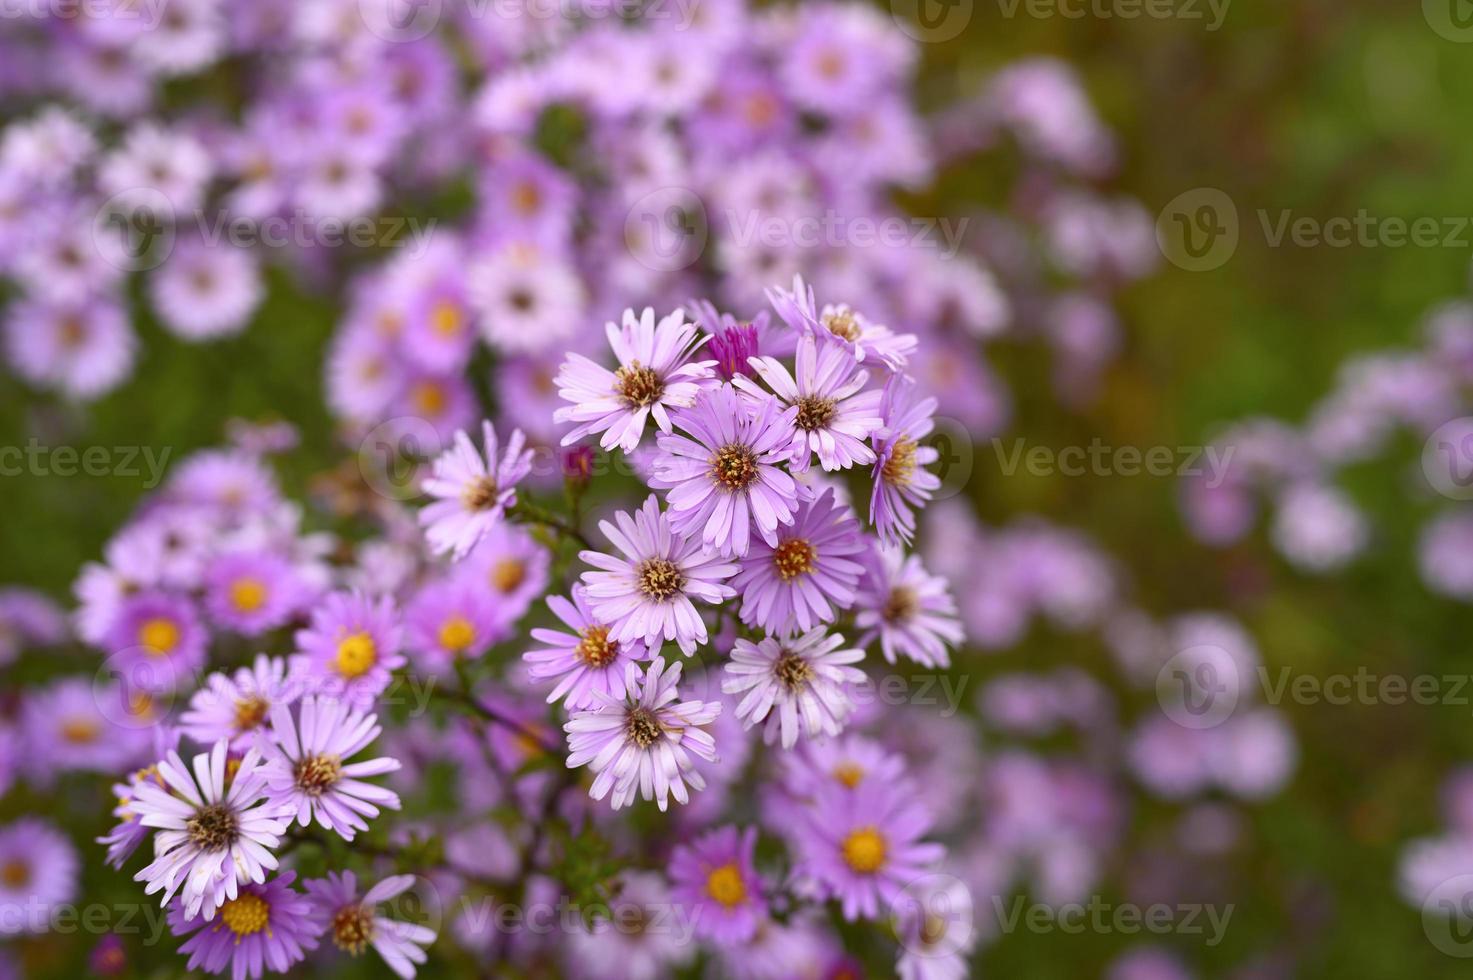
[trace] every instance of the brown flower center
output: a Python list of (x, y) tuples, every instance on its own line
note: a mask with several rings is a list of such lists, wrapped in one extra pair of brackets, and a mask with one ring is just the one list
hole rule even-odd
[(832, 422), (836, 414), (837, 402), (833, 399), (810, 395), (800, 398), (797, 403), (798, 409), (795, 421), (796, 428), (809, 432), (824, 428)]
[(796, 691), (807, 684), (815, 674), (811, 666), (804, 658), (785, 650), (773, 664), (773, 675), (790, 691)]
[(911, 482), (917, 465), (916, 454), (919, 445), (910, 437), (901, 437), (893, 446), (888, 457), (882, 467), (882, 477), (887, 483), (898, 486), (905, 486)]
[(222, 804), (211, 804), (199, 809), (186, 823), (186, 831), (191, 841), (198, 847), (206, 851), (218, 851), (231, 845), (238, 838), (238, 821), (235, 813)]
[(235, 705), (235, 725), (237, 730), (243, 732), (255, 729), (265, 720), (269, 707), (268, 702), (259, 696), (252, 696), (244, 699), (237, 699)]
[(478, 478), (464, 491), (463, 498), (466, 507), (471, 510), (484, 510), (491, 509), (496, 503), (498, 495), (498, 486), (494, 477), (487, 475)]
[(644, 408), (658, 401), (664, 394), (665, 384), (653, 369), (642, 365), (636, 360), (629, 365), (620, 367), (615, 373), (616, 380), (615, 391), (625, 402), (629, 408)]
[(729, 491), (743, 491), (754, 482), (757, 476), (758, 469), (755, 455), (749, 447), (738, 444), (730, 444), (719, 449), (711, 459), (712, 476)]
[(640, 748), (647, 748), (659, 739), (663, 733), (663, 729), (656, 717), (646, 708), (641, 707), (632, 712), (629, 716), (626, 728), (627, 737)]
[(22, 888), (30, 882), (31, 876), (30, 866), (25, 862), (18, 859), (13, 859), (0, 866), (0, 883), (12, 889)]
[(892, 590), (882, 610), (882, 616), (888, 622), (894, 623), (907, 621), (915, 615), (919, 608), (919, 601), (914, 591), (908, 587), (900, 586)]
[(608, 638), (610, 629), (607, 625), (595, 624), (580, 631), (580, 641), (575, 650), (576, 657), (585, 665), (595, 668), (605, 667), (617, 657), (620, 646), (619, 642)]
[(342, 908), (335, 915), (332, 922), (332, 930), (333, 942), (338, 948), (355, 956), (361, 954), (372, 940), (375, 932), (372, 910), (361, 904), (353, 904)]
[(781, 542), (774, 551), (773, 562), (780, 579), (785, 582), (789, 582), (801, 575), (810, 573), (815, 566), (817, 554), (815, 549), (807, 540), (794, 538)]
[(685, 577), (678, 567), (668, 559), (660, 558), (649, 558), (640, 563), (637, 569), (639, 591), (646, 596), (657, 601), (667, 601), (681, 592), (685, 583)]
[(294, 773), (297, 786), (310, 796), (319, 797), (338, 782), (342, 775), (341, 760), (335, 756), (311, 756), (297, 763)]

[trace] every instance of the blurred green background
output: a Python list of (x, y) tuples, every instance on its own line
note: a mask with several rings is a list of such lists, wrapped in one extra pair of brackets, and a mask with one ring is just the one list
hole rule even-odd
[[(1237, 253), (1221, 269), (1193, 274), (1167, 265), (1124, 297), (1125, 348), (1097, 403), (1079, 412), (1059, 408), (1049, 392), (1047, 360), (1036, 350), (1001, 345), (997, 365), (1018, 403), (1012, 434), (1046, 446), (1201, 444), (1220, 422), (1263, 413), (1300, 420), (1350, 353), (1415, 343), (1427, 308), (1465, 292), (1470, 255), (1467, 248), (1270, 248), (1253, 214), (1261, 208), (1323, 218), (1369, 212), (1405, 218), (1473, 216), (1473, 46), (1439, 37), (1412, 0), (1233, 1), (1220, 31), (1208, 32), (1203, 21), (1005, 16), (1000, 0), (978, 0), (968, 31), (951, 42), (923, 45), (922, 99), (935, 106), (972, 91), (996, 68), (1023, 55), (1054, 54), (1074, 65), (1123, 148), (1121, 173), (1108, 189), (1140, 198), (1153, 214), (1182, 191), (1205, 186), (1227, 191), (1245, 220)], [(1298, 976), (1339, 977), (1467, 976), (1466, 964), (1437, 952), (1424, 936), (1419, 915), (1393, 892), (1396, 856), (1407, 838), (1436, 831), (1438, 783), (1450, 767), (1473, 758), (1473, 710), (1468, 707), (1288, 706), (1302, 752), (1296, 780), (1282, 796), (1248, 811), (1255, 842), (1222, 869), (1237, 907), (1223, 946), (1207, 950), (1182, 939), (1183, 954), (1206, 975), (1220, 975), (1263, 953), (1290, 952)], [(1087, 531), (1122, 562), (1141, 607), (1160, 615), (1206, 607), (1227, 609), (1250, 626), (1269, 668), (1406, 675), (1473, 673), (1465, 610), (1427, 595), (1415, 578), (1414, 535), (1432, 505), (1414, 505), (1406, 487), (1420, 447), (1407, 443), (1385, 464), (1353, 472), (1350, 488), (1378, 529), (1370, 554), (1346, 574), (1326, 581), (1302, 578), (1273, 556), (1260, 534), (1224, 553), (1201, 548), (1185, 535), (1167, 479), (1002, 476), (983, 450), (971, 490), (989, 522), (1034, 512)], [(334, 325), (331, 306), (274, 274), (270, 298), (244, 336), (205, 347), (181, 345), (144, 320), (140, 361), (131, 382), (90, 408), (73, 408), (0, 378), (0, 445), (168, 446), (174, 459), (220, 441), (226, 418), (285, 416), (301, 428), (304, 446), (284, 463), (292, 492), (339, 458), (321, 391), (321, 354)], [(5, 507), (0, 536), (6, 580), (42, 587), (58, 597), (143, 494), (142, 478), (23, 477), (0, 481)], [(992, 976), (1090, 977), (1131, 937), (1021, 932), (998, 941), (981, 960)], [(1019, 650), (968, 665), (975, 686), (993, 672), (1081, 662), (1103, 677), (1111, 670), (1097, 641), (1035, 631)], [(1002, 187), (984, 170), (948, 172), (926, 205), (944, 214), (999, 200)], [(1171, 809), (1147, 805), (1134, 813), (1131, 834), (1137, 844), (1165, 831)]]

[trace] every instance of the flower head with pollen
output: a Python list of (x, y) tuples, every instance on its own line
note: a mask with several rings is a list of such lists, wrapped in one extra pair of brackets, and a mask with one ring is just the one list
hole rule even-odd
[(315, 604), (309, 628), (296, 632), (295, 641), (300, 652), (291, 658), (292, 675), (303, 689), (333, 695), (366, 709), (389, 686), (392, 672), (406, 664), (401, 651), (403, 632), (398, 611), (389, 596), (371, 597), (358, 593), (334, 592)]
[(580, 354), (569, 353), (556, 378), (559, 396), (572, 405), (558, 409), (553, 417), (560, 423), (573, 422), (576, 426), (563, 437), (562, 445), (571, 445), (591, 435), (599, 435), (602, 449), (633, 452), (640, 442), (649, 418), (665, 433), (671, 432), (670, 410), (691, 406), (701, 386), (712, 378), (714, 361), (690, 360), (706, 339), (698, 339), (696, 325), (688, 322), (680, 310), (656, 322), (653, 309), (646, 309), (640, 316), (626, 310), (620, 325), (607, 324), (606, 335), (619, 365), (612, 371)]
[(131, 687), (155, 694), (176, 690), (187, 682), (193, 686), (191, 675), (203, 665), (208, 634), (192, 601), (184, 595), (159, 591), (143, 591), (124, 598), (105, 644), (113, 654), (108, 666), (127, 679)]
[(945, 580), (928, 572), (915, 555), (907, 556), (896, 548), (878, 548), (865, 557), (866, 570), (856, 597), (856, 625), (862, 632), (860, 642), (866, 646), (877, 637), (880, 641), (882, 653), (891, 664), (901, 655), (929, 667), (946, 667), (950, 661), (949, 648), (961, 643), (964, 633), (957, 616), (956, 605)]
[(242, 752), (254, 745), (256, 732), (268, 723), (272, 704), (292, 701), (298, 694), (297, 686), (287, 679), (287, 668), (284, 659), (258, 654), (251, 666), (239, 668), (231, 673), (218, 672), (209, 675), (204, 686), (192, 696), (189, 706), (180, 719), (181, 731), (196, 742), (210, 744), (219, 739), (228, 739), (233, 751)]
[(701, 392), (692, 408), (676, 413), (675, 423), (685, 434), (662, 435), (657, 442), (661, 454), (655, 459), (650, 487), (667, 490), (672, 528), (682, 534), (699, 535), (705, 546), (723, 555), (740, 557), (748, 553), (753, 536), (775, 545), (779, 526), (791, 524), (798, 501), (798, 486), (783, 468), (792, 449), (794, 408), (785, 409), (770, 396), (756, 405), (748, 402), (729, 384)]
[(938, 404), (934, 398), (920, 398), (916, 382), (897, 376), (886, 385), (881, 408), (885, 427), (872, 437), (876, 460), (872, 474), (873, 486), (870, 505), (870, 519), (881, 539), (888, 544), (910, 543), (915, 531), (914, 509), (924, 505), (941, 485), (941, 479), (927, 468), (941, 457), (938, 449), (921, 443), (934, 429), (933, 415)]
[[(657, 656), (643, 673), (631, 665), (626, 680), (626, 696), (621, 700), (599, 693), (594, 710), (576, 711), (566, 725), (570, 752), (567, 762), (569, 769), (587, 765), (596, 775), (589, 795), (599, 801), (610, 795), (614, 810), (630, 804), (638, 796), (655, 801), (663, 812), (672, 794), (679, 803), (689, 802), (687, 783), (699, 791), (705, 784), (691, 757), (715, 761), (715, 742), (704, 727), (714, 721), (721, 711), (720, 702), (680, 701), (677, 686), (682, 671), (679, 662), (666, 669), (666, 662)], [(660, 775), (651, 781), (651, 771)]]
[(212, 919), (225, 900), (237, 896), (238, 885), (261, 882), (278, 863), (272, 854), (290, 819), (281, 813), (280, 802), (268, 798), (266, 774), (258, 750), (249, 751), (227, 779), (230, 767), (225, 740), (219, 740), (209, 752), (196, 756), (191, 769), (173, 750), (157, 766), (162, 784), (146, 779), (133, 785), (129, 807), (142, 826), (159, 829), (155, 839), (155, 860), (134, 877), (147, 883), (146, 893), (162, 892), (165, 907), (180, 888), (184, 914)]
[(306, 588), (291, 560), (274, 549), (227, 552), (213, 559), (205, 570), (205, 590), (204, 605), (212, 620), (233, 631), (248, 636), (256, 636), (279, 627), (312, 599), (311, 590)]
[(400, 809), (399, 796), (365, 779), (399, 770), (399, 760), (387, 757), (363, 761), (351, 761), (378, 737), (381, 730), (376, 715), (360, 712), (335, 699), (309, 696), (302, 698), (296, 718), (289, 707), (278, 705), (272, 710), (270, 735), (257, 740), (268, 763), (266, 774), (273, 799), (290, 807), (300, 825), (307, 826), (314, 822), (351, 841), (382, 808)]
[(456, 432), (453, 445), (433, 461), (432, 475), (423, 482), (424, 490), (435, 500), (421, 511), (419, 519), (431, 548), (438, 554), (451, 554), (458, 559), (469, 553), (483, 537), (503, 520), (506, 511), (516, 504), (516, 486), (531, 470), (532, 451), (525, 448), (525, 438), (519, 429), (513, 431), (502, 453), (495, 429), (489, 420), (483, 423), (484, 457), (463, 430)]
[[(335, 948), (355, 958), (372, 948), (399, 977), (412, 978), (428, 957), (423, 948), (434, 942), (436, 935), (433, 929), (415, 923), (398, 920), (385, 915), (380, 906), (410, 890), (417, 882), (414, 875), (400, 875), (384, 878), (359, 896), (357, 877), (351, 872), (329, 872), (325, 878), (305, 881), (304, 885), (309, 903), (306, 924), (320, 934), (327, 934)], [(401, 903), (406, 909), (418, 907), (413, 893)]]
[(259, 978), (263, 964), (276, 972), (287, 972), (318, 945), (317, 931), (310, 919), (311, 907), (307, 899), (293, 888), (296, 872), (286, 871), (264, 882), (246, 884), (223, 902), (214, 921), (186, 914), (176, 906), (169, 912), (169, 923), (175, 935), (188, 937), (179, 950), (189, 955), (187, 970), (219, 973), (230, 967), (235, 978)]
[(784, 748), (792, 748), (801, 733), (810, 738), (838, 736), (855, 704), (850, 695), (852, 686), (864, 683), (866, 674), (855, 665), (863, 660), (863, 649), (842, 649), (845, 639), (837, 634), (831, 636), (822, 626), (792, 640), (781, 642), (770, 637), (757, 643), (739, 637), (724, 668), (723, 693), (743, 695), (735, 713), (747, 729), (765, 721), (764, 738), (768, 745), (780, 740)]
[(715, 604), (735, 594), (724, 583), (737, 567), (703, 548), (700, 539), (676, 531), (652, 494), (636, 514), (620, 513), (599, 527), (621, 555), (617, 557), (587, 550), (579, 556), (594, 569), (582, 575), (583, 592), (592, 616), (608, 628), (607, 638), (620, 643), (640, 642), (653, 649), (663, 641), (674, 640), (686, 655), (692, 655), (697, 645), (707, 641), (707, 629), (694, 605), (694, 600)]
[(569, 630), (534, 628), (531, 636), (544, 646), (523, 653), (530, 677), (539, 681), (557, 681), (547, 698), (549, 703), (564, 699), (568, 710), (596, 706), (599, 694), (621, 700), (626, 694), (626, 667), (648, 656), (643, 640), (621, 641), (612, 637), (611, 627), (594, 616), (583, 588), (574, 587), (571, 601), (560, 596), (550, 596), (547, 601), (548, 607)]
[(405, 613), (407, 645), (417, 670), (428, 675), (441, 676), (453, 673), (457, 663), (480, 656), (508, 633), (500, 599), (472, 576), (457, 574), (449, 578), (428, 582), (412, 599)]
[(724, 825), (672, 850), (669, 864), (672, 898), (690, 912), (694, 931), (700, 937), (727, 946), (751, 941), (766, 917), (768, 910), (763, 882), (755, 869), (756, 829)]
[(920, 345), (914, 334), (897, 334), (887, 326), (873, 322), (862, 313), (842, 304), (829, 304), (819, 309), (812, 289), (799, 277), (795, 277), (791, 290), (769, 290), (768, 296), (779, 317), (802, 336), (811, 336), (821, 344), (827, 343), (841, 350), (856, 364), (873, 365), (891, 372), (904, 371), (909, 358)]

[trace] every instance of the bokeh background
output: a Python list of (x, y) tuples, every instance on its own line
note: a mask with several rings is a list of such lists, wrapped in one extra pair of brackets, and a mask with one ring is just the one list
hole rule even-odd
[[(1095, 401), (1063, 408), (1050, 392), (1047, 356), (1034, 345), (999, 343), (994, 363), (1016, 400), (1006, 438), (1059, 448), (1101, 439), (1113, 446), (1201, 446), (1223, 421), (1265, 413), (1297, 421), (1332, 384), (1340, 361), (1357, 352), (1415, 342), (1428, 309), (1467, 290), (1471, 231), (1448, 247), (1273, 247), (1263, 235), (1258, 209), (1322, 218), (1368, 212), (1405, 218), (1473, 216), (1473, 46), (1442, 37), (1410, 0), (1233, 1), (1216, 32), (1204, 20), (1036, 17), (995, 0), (977, 0), (967, 31), (953, 40), (922, 45), (921, 103), (944, 104), (1018, 56), (1055, 54), (1078, 69), (1101, 115), (1121, 139), (1122, 163), (1111, 189), (1139, 198), (1153, 214), (1183, 191), (1208, 186), (1226, 192), (1242, 216), (1240, 244), (1224, 266), (1196, 273), (1167, 264), (1123, 295), (1124, 348)], [(1302, 754), (1288, 790), (1249, 811), (1253, 841), (1202, 886), (1234, 895), (1233, 921), (1220, 947), (1192, 946), (1191, 959), (1208, 976), (1256, 964), (1310, 977), (1462, 977), (1469, 967), (1429, 944), (1419, 916), (1394, 891), (1397, 857), (1406, 840), (1436, 829), (1438, 785), (1449, 768), (1473, 758), (1473, 706), (1285, 705)], [(975, 444), (968, 491), (989, 523), (1031, 513), (1089, 532), (1125, 565), (1141, 608), (1159, 613), (1210, 606), (1236, 614), (1253, 632), (1269, 671), (1473, 674), (1466, 609), (1429, 595), (1416, 579), (1413, 539), (1426, 514), (1406, 491), (1422, 447), (1409, 440), (1383, 463), (1351, 471), (1348, 489), (1378, 528), (1368, 555), (1345, 574), (1319, 580), (1298, 574), (1269, 548), (1262, 533), (1221, 552), (1197, 545), (1182, 527), (1175, 480), (1150, 477), (1003, 474), (990, 444)], [(83, 409), (0, 378), (0, 445), (167, 446), (173, 460), (219, 441), (227, 418), (287, 418), (301, 430), (302, 446), (282, 462), (287, 492), (296, 496), (343, 457), (323, 400), (320, 364), (335, 321), (333, 307), (272, 271), (269, 297), (244, 335), (209, 345), (185, 345), (164, 334), (138, 302), (141, 358), (131, 381)], [(145, 493), (142, 477), (68, 478), (25, 475), (0, 480), (2, 577), (66, 598), (71, 580)], [(1038, 978), (1093, 976), (1131, 936), (1018, 932), (996, 940), (980, 958), (989, 975)], [(1061, 635), (1040, 624), (1016, 650), (961, 662), (974, 688), (991, 673), (1068, 663), (1100, 666), (1106, 655), (1096, 638)], [(917, 213), (947, 215), (998, 203), (1008, 161), (990, 155), (985, 163), (948, 170), (928, 195), (911, 202)], [(85, 872), (86, 895), (129, 895), (134, 886), (93, 862)], [(1166, 813), (1144, 804), (1131, 815), (1131, 840), (1146, 842), (1166, 828)]]

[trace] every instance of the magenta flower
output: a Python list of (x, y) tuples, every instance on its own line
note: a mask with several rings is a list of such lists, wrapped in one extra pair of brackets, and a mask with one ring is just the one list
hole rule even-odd
[(839, 901), (845, 919), (876, 918), (899, 897), (906, 886), (928, 873), (945, 854), (941, 845), (921, 840), (930, 829), (930, 819), (909, 785), (868, 783), (853, 793), (831, 790), (818, 793), (808, 820), (801, 829), (802, 849), (801, 871), (812, 877), (828, 894)]
[[(774, 357), (753, 358), (751, 367), (785, 405), (796, 407), (791, 458), (796, 470), (807, 469), (815, 452), (824, 470), (833, 471), (875, 461), (875, 454), (865, 442), (882, 425), (880, 389), (864, 391), (870, 377), (848, 350), (829, 335), (806, 331), (798, 338), (795, 375)], [(739, 376), (732, 383), (744, 393), (760, 400), (768, 397), (752, 380)]]
[(208, 633), (200, 621), (194, 605), (185, 595), (152, 591), (132, 596), (123, 601), (106, 644), (111, 654), (109, 667), (133, 689), (156, 693), (172, 691), (193, 683), (193, 676), (204, 664)]
[(875, 548), (866, 561), (866, 574), (861, 580), (857, 601), (856, 626), (863, 631), (859, 643), (866, 647), (878, 636), (886, 662), (895, 663), (898, 656), (905, 656), (927, 667), (948, 667), (950, 662), (948, 647), (962, 643), (963, 631), (956, 615), (956, 606), (944, 579), (926, 572), (917, 556), (906, 557), (899, 549)]
[(252, 666), (239, 668), (231, 674), (220, 672), (211, 673), (204, 684), (192, 697), (188, 708), (179, 719), (181, 732), (198, 743), (210, 746), (220, 739), (228, 740), (233, 751), (243, 752), (254, 744), (257, 732), (269, 726), (269, 716), (273, 705), (290, 703), (301, 693), (299, 684), (289, 680), (285, 660), (258, 653)]
[(24, 817), (0, 828), (0, 935), (18, 933), (43, 933), (51, 930), (54, 907), (72, 901), (76, 896), (80, 861), (69, 839), (50, 823), (35, 817)]
[(849, 351), (857, 362), (875, 361), (893, 371), (903, 370), (909, 356), (918, 346), (917, 338), (911, 334), (895, 334), (889, 327), (875, 323), (845, 305), (826, 305), (820, 310), (817, 306), (812, 289), (799, 276), (794, 279), (792, 290), (773, 289), (768, 291), (768, 298), (781, 319), (799, 333), (822, 333), (830, 335)]
[(694, 605), (694, 598), (715, 605), (736, 593), (723, 583), (736, 572), (736, 565), (704, 551), (700, 541), (674, 532), (667, 515), (661, 512), (653, 494), (632, 518), (626, 511), (616, 514), (614, 523), (600, 522), (600, 530), (624, 557), (615, 557), (592, 551), (581, 551), (580, 558), (597, 569), (583, 573), (582, 579), (593, 615), (611, 627), (610, 637), (620, 643), (641, 641), (653, 649), (663, 641), (675, 641), (687, 656), (708, 639), (706, 627)]
[(306, 898), (291, 888), (297, 873), (288, 870), (263, 883), (243, 885), (235, 897), (225, 900), (212, 927), (209, 919), (189, 915), (177, 905), (169, 910), (170, 927), (175, 936), (189, 936), (179, 949), (190, 956), (185, 969), (221, 973), (229, 966), (233, 980), (258, 980), (265, 968), (284, 974), (317, 946), (320, 928), (308, 919), (311, 906)]
[(935, 398), (918, 399), (918, 385), (908, 378), (896, 377), (885, 387), (881, 410), (885, 425), (872, 438), (877, 457), (873, 472), (873, 487), (870, 505), (870, 519), (881, 539), (888, 544), (909, 543), (914, 536), (915, 518), (912, 509), (923, 506), (941, 486), (940, 478), (925, 468), (940, 459), (936, 447), (922, 446), (921, 442), (934, 428), (933, 416), (937, 405)]
[(621, 327), (609, 322), (605, 331), (620, 366), (612, 372), (580, 354), (570, 353), (556, 378), (560, 396), (574, 405), (557, 410), (555, 421), (579, 423), (561, 441), (567, 446), (591, 434), (603, 433), (599, 443), (606, 451), (618, 447), (628, 454), (639, 445), (647, 419), (652, 417), (663, 433), (671, 432), (669, 409), (692, 406), (699, 388), (711, 378), (714, 361), (690, 361), (705, 339), (697, 339), (696, 325), (685, 321), (683, 311), (677, 311), (655, 322), (653, 309), (647, 308), (637, 319), (632, 310), (625, 311)]
[(192, 772), (174, 750), (157, 766), (163, 785), (148, 780), (137, 783), (131, 806), (142, 825), (158, 829), (155, 839), (155, 860), (135, 875), (135, 880), (147, 882), (146, 895), (162, 891), (164, 907), (179, 890), (186, 916), (211, 920), (225, 900), (238, 897), (240, 884), (264, 882), (267, 871), (276, 869), (278, 861), (272, 853), (291, 819), (267, 799), (266, 779), (256, 749), (247, 753), (227, 785), (227, 743), (222, 739), (208, 752), (194, 756)]
[(768, 638), (756, 643), (738, 637), (724, 670), (723, 693), (743, 696), (735, 712), (748, 730), (765, 719), (764, 740), (769, 745), (781, 738), (783, 748), (791, 748), (797, 741), (801, 728), (808, 738), (839, 735), (845, 719), (854, 706), (845, 686), (864, 683), (866, 676), (862, 670), (853, 666), (864, 659), (863, 649), (839, 649), (846, 642), (840, 634), (828, 635), (822, 626), (788, 642)]
[(741, 621), (780, 637), (835, 620), (837, 610), (851, 607), (863, 568), (862, 559), (870, 545), (850, 510), (836, 501), (833, 489), (828, 487), (816, 499), (799, 504), (792, 526), (779, 528), (776, 545), (755, 541), (731, 584), (742, 598)]
[(548, 596), (547, 606), (572, 632), (541, 628), (532, 629), (532, 638), (547, 646), (523, 653), (530, 677), (536, 680), (558, 680), (546, 699), (550, 704), (563, 697), (568, 711), (602, 705), (596, 696), (601, 694), (621, 701), (626, 695), (625, 677), (627, 668), (632, 662), (648, 659), (649, 653), (642, 640), (621, 641), (610, 638), (611, 627), (594, 616), (583, 588), (574, 586), (571, 602), (560, 596)]
[(302, 682), (303, 690), (342, 697), (362, 707), (368, 706), (389, 686), (392, 671), (406, 663), (401, 653), (402, 633), (399, 616), (392, 599), (386, 596), (375, 599), (356, 593), (330, 593), (314, 610), (310, 626), (295, 633), (295, 642), (300, 652), (291, 658), (293, 676)]
[(437, 554), (453, 553), (455, 559), (463, 558), (505, 515), (505, 511), (516, 504), (515, 486), (531, 471), (532, 451), (524, 450), (525, 440), (520, 430), (514, 430), (498, 463), (498, 439), (491, 422), (483, 421), (484, 459), (462, 429), (455, 433), (453, 446), (434, 461), (432, 475), (424, 481), (424, 491), (437, 499), (420, 511), (420, 524), (426, 528), (426, 540)]
[(683, 536), (699, 533), (705, 547), (725, 556), (741, 557), (749, 551), (753, 526), (762, 539), (775, 546), (778, 526), (791, 524), (798, 501), (798, 484), (779, 466), (787, 461), (794, 437), (793, 420), (799, 409), (784, 409), (769, 396), (751, 411), (732, 386), (724, 385), (701, 392), (692, 408), (676, 413), (675, 423), (689, 435), (663, 435), (656, 441), (660, 451), (649, 486), (670, 491), (666, 496), (672, 529)]
[(223, 554), (212, 561), (205, 572), (205, 609), (216, 623), (241, 634), (255, 636), (281, 626), (310, 600), (305, 584), (300, 580), (292, 563), (285, 557), (272, 551), (236, 551)]
[(671, 854), (669, 869), (672, 898), (690, 910), (693, 927), (698, 935), (724, 946), (740, 946), (750, 941), (768, 914), (763, 885), (754, 865), (757, 828), (741, 830), (734, 826), (725, 826), (706, 833), (690, 844), (676, 847)]
[(417, 966), (426, 962), (427, 956), (423, 948), (433, 943), (436, 937), (435, 931), (425, 926), (394, 919), (380, 913), (378, 905), (397, 897), (415, 885), (415, 876), (401, 875), (386, 878), (373, 885), (360, 899), (358, 895), (356, 876), (351, 872), (329, 872), (326, 878), (304, 881), (311, 908), (310, 920), (318, 929), (327, 933), (337, 948), (355, 957), (371, 946), (398, 976), (407, 980), (415, 976)]
[(508, 631), (494, 594), (469, 578), (457, 575), (448, 579), (433, 581), (423, 586), (406, 608), (405, 619), (408, 646), (417, 666), (423, 673), (434, 676), (453, 674), (456, 660), (478, 658), (493, 644), (506, 637)]
[(656, 801), (661, 812), (667, 809), (670, 795), (682, 804), (690, 802), (686, 783), (696, 790), (704, 789), (705, 781), (696, 769), (691, 755), (709, 762), (717, 761), (713, 737), (700, 726), (710, 724), (722, 712), (720, 702), (679, 701), (678, 685), (682, 666), (678, 662), (667, 668), (663, 658), (656, 657), (642, 674), (634, 664), (627, 665), (626, 686), (629, 695), (622, 702), (603, 695), (599, 709), (576, 712), (564, 726), (569, 744), (568, 768), (587, 766), (596, 774), (589, 796), (600, 801), (612, 791), (612, 807), (617, 810), (632, 802), (637, 795)]
[(381, 731), (376, 715), (356, 711), (336, 699), (307, 696), (300, 703), (298, 721), (287, 706), (278, 704), (271, 710), (271, 733), (259, 736), (256, 742), (266, 763), (263, 768), (271, 799), (289, 814), (294, 812), (298, 824), (305, 827), (314, 822), (351, 841), (357, 832), (367, 828), (366, 818), (378, 817), (381, 807), (397, 810), (401, 805), (398, 794), (363, 780), (399, 770), (399, 760), (387, 757), (355, 762), (348, 761), (376, 739)]

